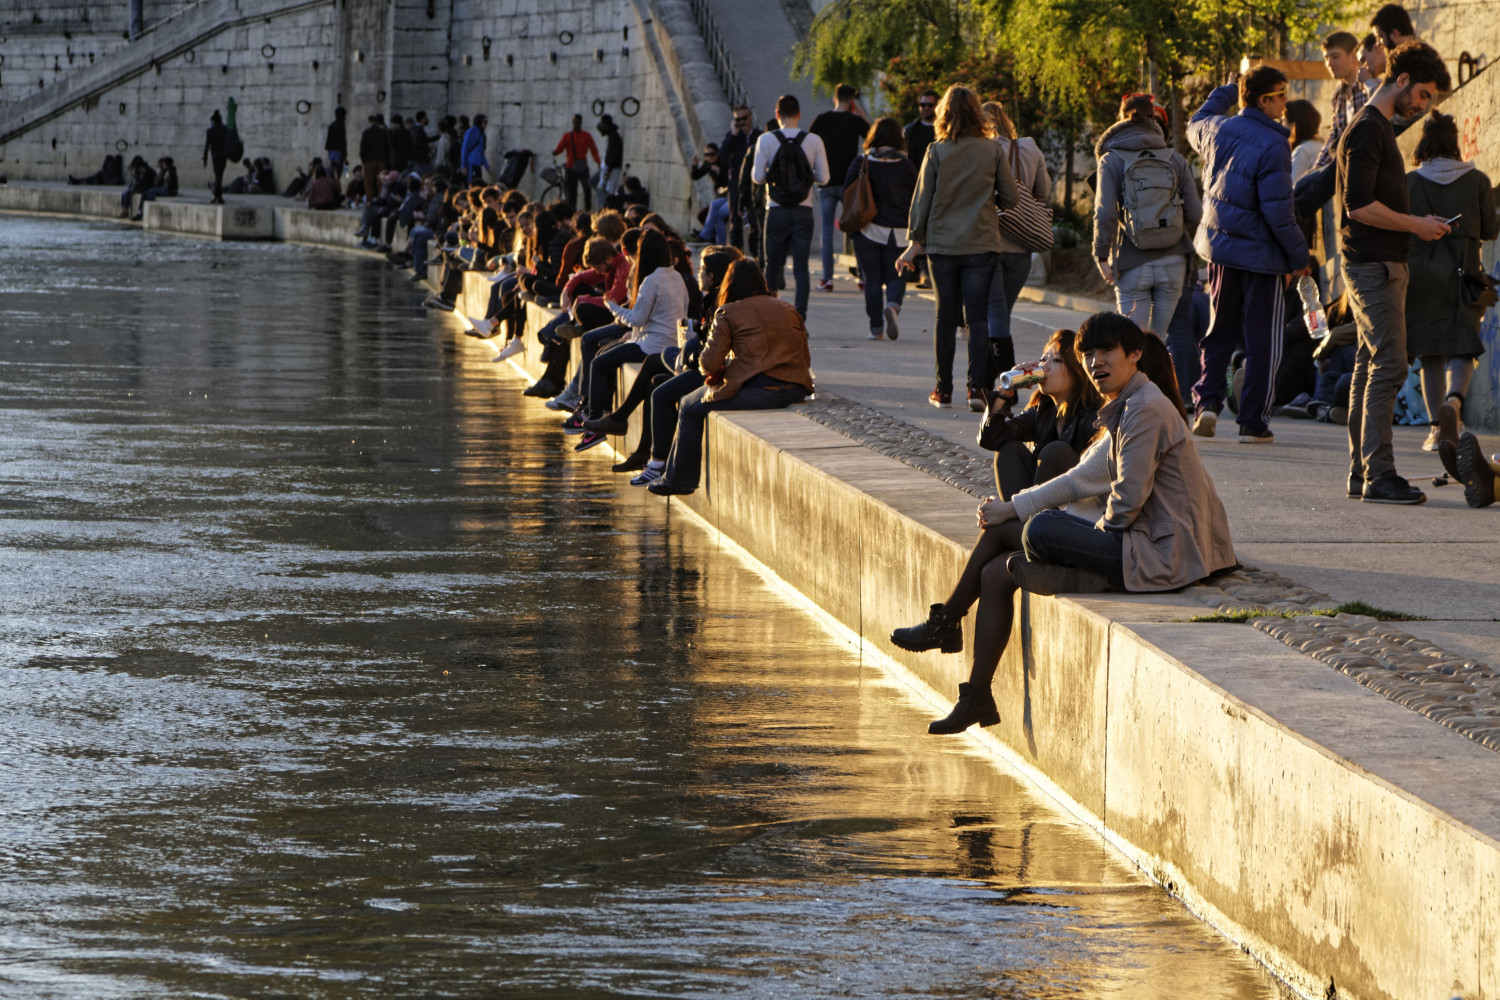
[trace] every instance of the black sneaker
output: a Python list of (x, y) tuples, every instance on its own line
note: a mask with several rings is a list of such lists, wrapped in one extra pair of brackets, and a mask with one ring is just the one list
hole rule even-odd
[(1362, 502), (1405, 505), (1413, 505), (1425, 502), (1426, 498), (1425, 494), (1393, 471), (1366, 482), (1363, 489)]
[(1485, 508), (1495, 503), (1496, 475), (1484, 457), (1475, 435), (1466, 431), (1459, 439), (1456, 449), (1456, 460), (1461, 480), (1464, 484), (1466, 501), (1471, 508)]
[(454, 304), (447, 301), (438, 296), (430, 296), (423, 304), (426, 308), (439, 310), (449, 312), (453, 312), (455, 308)]
[(653, 494), (661, 496), (689, 495), (695, 492), (697, 488), (688, 488), (675, 485), (663, 478), (650, 483), (646, 488)]
[(1351, 474), (1348, 479), (1347, 497), (1351, 499), (1363, 499), (1364, 481), (1363, 477), (1356, 474)]
[(541, 379), (523, 391), (523, 395), (529, 397), (550, 399), (558, 395), (561, 391), (561, 387), (546, 379)]
[(930, 605), (930, 612), (927, 620), (917, 625), (893, 630), (890, 637), (892, 643), (902, 649), (913, 652), (925, 652), (936, 648), (945, 653), (960, 653), (964, 647), (960, 620), (951, 618), (947, 615), (943, 604)]
[(562, 424), (563, 431), (567, 434), (582, 434), (586, 432), (583, 423), (585, 416), (581, 407), (571, 415)]
[(586, 431), (578, 442), (574, 447), (575, 452), (582, 452), (605, 442), (606, 436), (601, 433), (590, 431)]

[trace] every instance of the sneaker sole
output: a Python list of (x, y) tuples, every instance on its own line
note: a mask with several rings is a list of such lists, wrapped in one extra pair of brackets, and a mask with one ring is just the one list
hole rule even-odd
[(1361, 497), (1361, 502), (1368, 503), (1391, 505), (1418, 505), (1426, 502), (1426, 497), (1424, 493), (1419, 498), (1409, 499), (1386, 499), (1365, 497)]
[(1472, 508), (1481, 509), (1492, 505), (1495, 501), (1495, 476), (1485, 460), (1476, 438), (1472, 433), (1465, 433), (1459, 441), (1456, 451), (1457, 463), (1464, 486), (1466, 503)]
[(1270, 444), (1275, 443), (1274, 436), (1261, 437), (1246, 435), (1240, 435), (1237, 439), (1239, 443), (1262, 444)]
[(936, 408), (952, 408), (952, 402), (945, 402), (930, 400), (929, 398), (929, 404)]
[(1209, 415), (1205, 414), (1194, 420), (1192, 431), (1192, 435), (1207, 438), (1211, 438), (1215, 437), (1217, 418), (1213, 417), (1207, 419), (1203, 419)]
[(884, 333), (887, 340), (896, 341), (899, 335), (899, 331), (897, 319), (897, 314), (894, 309), (888, 307), (884, 312), (885, 328)]

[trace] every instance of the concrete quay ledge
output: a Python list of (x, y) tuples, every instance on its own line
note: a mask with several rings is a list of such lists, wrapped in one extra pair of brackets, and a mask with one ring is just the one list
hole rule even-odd
[[(1187, 620), (1209, 609), (1186, 594), (1045, 598), (1019, 594), (1014, 639), (997, 674), (995, 691), (1003, 722), (976, 737), (1042, 785), (1202, 917), (1253, 954), (1303, 996), (1353, 998), (1500, 998), (1500, 755), (1401, 706), (1252, 627)], [(715, 414), (708, 423), (703, 484), (681, 502), (729, 546), (742, 550), (822, 610), (877, 659), (895, 667), (936, 710), (946, 710), (967, 670), (966, 655), (910, 654), (888, 643), (889, 629), (921, 620), (957, 577), (975, 533), (972, 496), (790, 410)], [(460, 312), (480, 313), (489, 287), (478, 275), (468, 280)], [(529, 340), (516, 365), (536, 377), (536, 346)], [(554, 315), (532, 305), (529, 331)], [(617, 451), (634, 447), (640, 413)], [(966, 649), (972, 641), (972, 614), (965, 624)]]

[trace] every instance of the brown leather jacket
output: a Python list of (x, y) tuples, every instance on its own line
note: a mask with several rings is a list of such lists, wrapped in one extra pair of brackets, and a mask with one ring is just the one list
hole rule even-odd
[[(722, 306), (714, 315), (700, 360), (700, 369), (709, 379), (708, 401), (727, 399), (735, 395), (746, 381), (759, 373), (780, 381), (798, 384), (811, 392), (814, 388), (807, 334), (803, 319), (793, 306), (770, 295), (758, 295)], [(715, 376), (722, 376), (722, 381), (715, 382)]]

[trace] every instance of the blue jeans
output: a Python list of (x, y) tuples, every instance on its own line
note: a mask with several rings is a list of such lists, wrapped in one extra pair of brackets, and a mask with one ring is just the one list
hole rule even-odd
[(410, 250), (412, 261), (412, 267), (417, 278), (425, 280), (427, 269), (427, 244), (434, 234), (432, 229), (423, 225), (418, 225), (410, 231)]
[(903, 302), (906, 283), (896, 270), (895, 263), (905, 248), (894, 244), (894, 236), (885, 244), (877, 243), (862, 234), (855, 234), (853, 238), (854, 249), (865, 284), (864, 292), (867, 317), (872, 332), (884, 332), (884, 305), (888, 302), (899, 308)]
[(651, 392), (652, 459), (665, 462), (670, 456), (679, 419), (679, 403), (684, 397), (704, 386), (704, 376), (698, 370), (690, 370), (670, 377)]
[(728, 237), (729, 206), (727, 197), (721, 197), (716, 199), (710, 204), (704, 225), (699, 234), (700, 238), (707, 240), (716, 245), (726, 245)]
[(967, 384), (969, 388), (991, 389), (994, 385), (990, 373), (990, 340), (988, 318), (990, 290), (999, 261), (1000, 253), (988, 253), (957, 255), (929, 253), (928, 259), (937, 306), (934, 339), (936, 379), (938, 392), (949, 393), (953, 391), (953, 362), (956, 344), (956, 332), (961, 316), (968, 320), (968, 359)]
[(774, 293), (784, 287), (784, 268), (787, 255), (791, 254), (795, 287), (794, 306), (805, 319), (807, 311), (810, 288), (809, 260), (814, 224), (812, 209), (804, 206), (786, 207), (772, 204), (767, 211), (764, 236), (765, 272), (768, 285)]
[(704, 399), (710, 387), (704, 386), (687, 395), (680, 404), (676, 434), (664, 474), (665, 482), (683, 489), (696, 489), (700, 482), (704, 429), (709, 413), (716, 410), (756, 410), (781, 408), (803, 401), (808, 391), (798, 384), (780, 383), (777, 387), (746, 384), (734, 395), (726, 399), (709, 401)]
[(822, 280), (826, 282), (833, 280), (835, 241), (838, 231), (835, 227), (835, 221), (840, 217), (844, 185), (840, 183), (826, 185), (818, 189), (818, 201), (822, 231), (821, 246)]
[(992, 364), (988, 370), (987, 384), (991, 385), (1001, 372), (1014, 366), (1015, 358), (1014, 347), (1011, 341), (1011, 313), (1030, 273), (1031, 265), (1031, 254), (1027, 252), (1001, 252), (990, 287), (987, 325), (991, 342)]
[(1106, 576), (1112, 589), (1123, 591), (1123, 533), (1098, 529), (1091, 522), (1060, 510), (1044, 510), (1026, 522), (1022, 532), (1023, 549), (1028, 562), (1047, 563), (1097, 572)]

